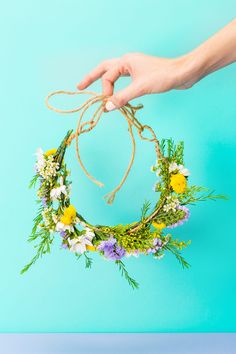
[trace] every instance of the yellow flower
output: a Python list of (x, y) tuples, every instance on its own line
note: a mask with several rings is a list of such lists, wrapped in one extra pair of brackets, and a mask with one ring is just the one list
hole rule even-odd
[(71, 218), (75, 218), (76, 216), (76, 208), (72, 205), (68, 205), (70, 206), (66, 208), (64, 212), (64, 215)]
[(160, 233), (158, 232), (153, 232), (152, 234), (153, 238), (160, 238)]
[(56, 148), (52, 149), (51, 149), (47, 151), (46, 151), (44, 155), (48, 157), (51, 155), (55, 154), (57, 150)]
[(178, 194), (184, 193), (184, 192), (186, 189), (187, 183), (186, 179), (183, 174), (178, 173), (171, 176), (170, 185), (174, 191), (175, 192)]
[(152, 221), (152, 226), (160, 230), (163, 230), (161, 229), (166, 228), (166, 224), (164, 223), (158, 223), (154, 221), (153, 223)]
[(96, 248), (94, 246), (86, 245), (86, 249), (90, 251), (96, 251)]
[(61, 222), (65, 225), (70, 225), (72, 222), (72, 218), (69, 216), (63, 215), (60, 219)]

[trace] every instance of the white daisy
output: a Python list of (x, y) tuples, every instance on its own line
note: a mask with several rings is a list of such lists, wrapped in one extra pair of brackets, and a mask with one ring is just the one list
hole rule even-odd
[(69, 248), (71, 252), (80, 253), (80, 254), (84, 253), (87, 249), (86, 250), (86, 245), (88, 245), (93, 246), (93, 245), (90, 240), (86, 237), (86, 234), (73, 239), (68, 238), (68, 241), (70, 246)]
[(178, 166), (176, 162), (171, 162), (169, 166), (169, 171), (170, 173), (175, 171), (178, 170)]
[(179, 168), (179, 172), (183, 175), (187, 177), (188, 176), (190, 175), (190, 171), (182, 165), (179, 165), (178, 168)]
[(169, 171), (170, 173), (176, 171), (177, 171), (181, 174), (187, 177), (187, 176), (191, 175), (190, 174), (189, 170), (182, 165), (179, 165), (175, 162), (171, 162), (173, 163), (170, 163), (169, 167)]
[(67, 195), (67, 192), (66, 185), (63, 184), (63, 179), (64, 178), (60, 177), (60, 186), (52, 189), (50, 192), (50, 196), (51, 200), (55, 201), (59, 199), (61, 196), (61, 194)]
[(74, 227), (71, 225), (67, 225), (63, 224), (60, 220), (59, 222), (57, 222), (56, 226), (56, 230), (57, 232), (66, 231), (72, 232), (74, 231)]

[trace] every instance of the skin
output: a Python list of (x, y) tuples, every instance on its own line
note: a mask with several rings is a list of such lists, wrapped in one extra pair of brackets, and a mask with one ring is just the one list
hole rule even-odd
[[(200, 80), (211, 73), (224, 67), (236, 61), (236, 19), (235, 19), (206, 41), (192, 51), (180, 57), (174, 58), (165, 58), (146, 55), (142, 53), (130, 53), (117, 58), (106, 60), (101, 63), (90, 72), (84, 78), (76, 87), (80, 90), (85, 89), (95, 81), (101, 78), (103, 94), (109, 96), (106, 105), (106, 110), (109, 111), (122, 107), (129, 101), (143, 95), (166, 92), (175, 89), (187, 89), (191, 87)], [(122, 76), (131, 76), (131, 82), (128, 86), (118, 92), (114, 92), (114, 83)]]

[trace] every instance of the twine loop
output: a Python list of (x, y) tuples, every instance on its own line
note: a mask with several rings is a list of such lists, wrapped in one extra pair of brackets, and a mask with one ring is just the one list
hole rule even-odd
[[(46, 105), (49, 109), (61, 114), (71, 114), (80, 112), (76, 129), (73, 134), (72, 133), (68, 139), (67, 143), (69, 146), (74, 138), (76, 143), (75, 145), (77, 158), (83, 171), (89, 179), (100, 187), (104, 186), (102, 182), (99, 181), (88, 172), (83, 163), (80, 156), (80, 152), (78, 143), (80, 134), (87, 133), (96, 127), (104, 112), (105, 106), (108, 96), (98, 94), (91, 91), (68, 91), (60, 90), (51, 92), (46, 98)], [(137, 129), (140, 139), (155, 143), (155, 150), (158, 160), (163, 157), (160, 150), (159, 142), (154, 131), (150, 126), (141, 124), (135, 116), (137, 111), (143, 108), (141, 104), (134, 106), (128, 103), (118, 110), (120, 112), (127, 122), (128, 126), (128, 131), (131, 139), (132, 149), (131, 157), (127, 168), (122, 179), (116, 188), (108, 194), (104, 196), (108, 204), (112, 204), (116, 194), (121, 188), (128, 176), (134, 161), (136, 146), (135, 140), (133, 132), (133, 127)], [(62, 109), (52, 106), (49, 102), (52, 96), (65, 95), (80, 95), (82, 94), (89, 95), (90, 97), (81, 105), (72, 109)], [(97, 103), (99, 104), (89, 120), (83, 122), (84, 115), (89, 108)], [(143, 136), (145, 130), (149, 131), (151, 138)]]

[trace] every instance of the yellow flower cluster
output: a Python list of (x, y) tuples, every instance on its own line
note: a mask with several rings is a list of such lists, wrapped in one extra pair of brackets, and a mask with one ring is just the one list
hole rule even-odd
[(162, 230), (164, 228), (166, 228), (166, 224), (164, 223), (162, 223), (152, 222), (152, 226), (157, 229)]
[(55, 154), (57, 150), (56, 148), (52, 149), (51, 149), (45, 152), (44, 155), (48, 157)]
[(186, 189), (187, 185), (187, 182), (185, 176), (179, 173), (178, 174), (174, 174), (171, 176), (170, 183), (171, 188), (172, 186), (173, 191), (177, 193), (178, 194), (184, 193)]
[(90, 245), (86, 245), (86, 249), (89, 251), (93, 251), (92, 252), (96, 251), (96, 247)]
[(76, 209), (73, 205), (69, 205), (69, 207), (67, 207), (64, 211), (63, 215), (60, 220), (64, 225), (70, 225), (73, 221), (76, 216)]

